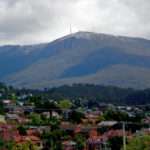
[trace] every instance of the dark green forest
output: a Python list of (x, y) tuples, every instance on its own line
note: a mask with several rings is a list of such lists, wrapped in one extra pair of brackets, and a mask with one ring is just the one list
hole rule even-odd
[(79, 105), (97, 106), (103, 103), (109, 104), (124, 105), (143, 105), (150, 104), (150, 89), (141, 90), (137, 90), (129, 88), (122, 88), (111, 86), (106, 86), (87, 84), (74, 84), (70, 86), (66, 85), (59, 87), (47, 89), (40, 90), (22, 89), (18, 89), (14, 88), (11, 86), (6, 86), (5, 84), (1, 83), (0, 84), (0, 99), (7, 99), (11, 98), (15, 95), (16, 97), (20, 97), (24, 99), (27, 99), (29, 94), (35, 97), (40, 101), (40, 100), (44, 101), (45, 100), (55, 100), (68, 99), (72, 101), (76, 104)]

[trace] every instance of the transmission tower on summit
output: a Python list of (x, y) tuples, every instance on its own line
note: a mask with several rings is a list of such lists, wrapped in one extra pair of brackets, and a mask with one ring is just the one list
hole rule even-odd
[(72, 34), (72, 25), (70, 23), (70, 34)]

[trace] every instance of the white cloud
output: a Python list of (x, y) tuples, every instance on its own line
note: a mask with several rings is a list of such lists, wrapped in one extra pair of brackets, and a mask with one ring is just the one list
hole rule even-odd
[(71, 23), (72, 25), (73, 31), (83, 30), (106, 33), (133, 36), (140, 36), (150, 38), (150, 32), (149, 28), (150, 24), (150, 17), (149, 13), (150, 7), (150, 0), (133, 0), (135, 1), (127, 0), (0, 0), (0, 44), (27, 44), (43, 42), (47, 42), (64, 35), (69, 33), (69, 27)]

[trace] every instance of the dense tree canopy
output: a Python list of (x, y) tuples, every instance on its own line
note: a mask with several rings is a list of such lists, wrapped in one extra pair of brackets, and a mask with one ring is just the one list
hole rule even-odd
[(129, 142), (127, 146), (127, 150), (150, 150), (150, 136), (146, 135), (140, 135), (142, 136), (137, 136), (135, 137), (131, 140)]
[[(30, 103), (34, 103), (37, 107), (51, 108), (52, 107), (54, 108), (54, 104), (53, 107), (50, 102), (49, 100), (51, 99), (60, 101), (59, 105), (62, 107), (71, 107), (71, 105), (66, 101), (70, 100), (75, 104), (79, 106), (86, 106), (90, 107), (97, 106), (101, 103), (110, 103), (120, 105), (126, 104), (131, 105), (145, 105), (150, 103), (150, 89), (141, 90), (137, 90), (128, 88), (122, 88), (111, 86), (105, 86), (86, 84), (74, 84), (70, 86), (67, 85), (55, 88), (48, 89), (42, 90), (19, 89), (16, 89), (12, 87), (6, 86), (5, 85), (1, 83), (0, 86), (0, 99), (8, 99), (8, 98), (16, 100), (17, 97), (23, 96), (25, 95), (26, 97), (22, 98), (25, 100), (29, 100)], [(32, 93), (33, 96), (28, 96)], [(43, 101), (47, 101), (45, 102), (43, 104)]]
[(70, 100), (65, 99), (58, 102), (58, 107), (62, 109), (70, 109), (72, 106), (72, 104)]

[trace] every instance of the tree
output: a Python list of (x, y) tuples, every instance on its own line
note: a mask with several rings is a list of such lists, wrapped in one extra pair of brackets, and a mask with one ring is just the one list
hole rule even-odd
[(129, 117), (127, 113), (116, 110), (110, 109), (109, 109), (105, 111), (103, 116), (105, 120), (110, 120), (121, 121), (125, 121), (129, 120)]
[(3, 139), (0, 139), (0, 149), (3, 149), (5, 145), (5, 143)]
[(123, 145), (123, 138), (118, 136), (114, 137), (113, 137), (108, 140), (108, 142), (111, 148), (111, 150), (120, 150)]
[(31, 123), (33, 125), (41, 125), (42, 122), (41, 117), (39, 114), (33, 113), (30, 115)]
[(86, 142), (86, 138), (81, 135), (82, 134), (77, 134), (76, 136), (75, 134), (74, 140), (76, 143), (76, 149), (79, 150), (83, 150), (85, 146)]
[(60, 112), (60, 111), (57, 105), (54, 101), (45, 101), (42, 103), (41, 104), (39, 107), (39, 108), (44, 109), (48, 111), (49, 111), (50, 115), (51, 117), (52, 115), (53, 110), (54, 110), (58, 112)]
[(17, 97), (15, 93), (12, 93), (10, 97), (11, 101), (12, 99), (15, 104), (17, 100)]
[(52, 132), (54, 129), (58, 129), (60, 124), (60, 120), (55, 117), (51, 117), (49, 120), (49, 124), (50, 124)]
[(15, 147), (15, 142), (13, 141), (7, 141), (5, 145), (6, 149), (9, 150), (13, 150), (14, 145)]
[(25, 142), (27, 143), (19, 144), (15, 144), (11, 150), (40, 150), (38, 147), (31, 142), (29, 141)]
[(28, 103), (35, 103), (33, 104), (37, 107), (41, 107), (41, 97), (39, 96), (31, 96), (33, 97), (29, 97)]
[(55, 150), (62, 150), (61, 138), (62, 138), (64, 134), (62, 130), (58, 129), (54, 129), (56, 130), (53, 130), (49, 132), (45, 132), (42, 134), (42, 138), (45, 142), (45, 144), (44, 148), (50, 150), (48, 149), (52, 150), (50, 149)]
[(3, 115), (5, 113), (4, 108), (2, 101), (0, 101), (0, 114)]
[(16, 144), (12, 141), (7, 141), (7, 142), (0, 138), (0, 150), (13, 150), (13, 148), (15, 145)]
[(137, 136), (130, 140), (127, 146), (127, 150), (150, 150), (150, 136), (148, 135), (140, 135), (142, 136)]
[(83, 113), (76, 111), (72, 111), (70, 115), (69, 120), (75, 123), (80, 123), (83, 118), (85, 117)]
[(19, 126), (18, 128), (20, 136), (21, 135), (26, 135), (27, 134), (26, 129), (24, 126)]
[(58, 106), (60, 109), (70, 109), (72, 106), (72, 102), (69, 100), (66, 99), (59, 101)]

